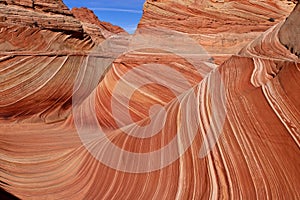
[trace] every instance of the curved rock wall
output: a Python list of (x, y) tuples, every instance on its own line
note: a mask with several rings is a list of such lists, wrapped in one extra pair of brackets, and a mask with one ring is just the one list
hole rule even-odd
[[(287, 21), (283, 20), (292, 8), (284, 1), (239, 1), (175, 1), (157, 1), (146, 2), (144, 16), (135, 35), (121, 34), (102, 34), (98, 24), (91, 21), (81, 21), (68, 14), (50, 14), (46, 11), (29, 8), (31, 1), (24, 1), (10, 5), (9, 1), (0, 6), (3, 12), (9, 13), (6, 21), (0, 24), (0, 187), (22, 199), (297, 199), (300, 195), (300, 183), (299, 174), (300, 116), (299, 91), (300, 63), (297, 55), (299, 42), (291, 36), (300, 34), (297, 24), (298, 5)], [(193, 34), (207, 36), (210, 31), (214, 38), (219, 34), (228, 40), (227, 36), (237, 37), (237, 45), (247, 44), (243, 48), (229, 45), (228, 55), (219, 58), (221, 65), (216, 65), (204, 49), (190, 39)], [(72, 25), (62, 28), (32, 26), (30, 19), (39, 15), (48, 19), (56, 16), (58, 27), (61, 17), (67, 19), (64, 23)], [(271, 22), (260, 14), (268, 11), (276, 22)], [(99, 30), (99, 35), (91, 35), (90, 30)], [(209, 47), (211, 40), (205, 40), (204, 48)], [(188, 18), (181, 20), (172, 20), (174, 16)], [(227, 29), (226, 20), (235, 28)], [(257, 32), (253, 36), (248, 32), (254, 28)], [(51, 9), (62, 3), (50, 5)], [(225, 13), (226, 8), (234, 13)], [(250, 36), (244, 41), (241, 36)], [(260, 33), (260, 37), (250, 40)], [(252, 22), (247, 16), (257, 21)]]
[(279, 1), (273, 0), (269, 1), (227, 0), (223, 1), (207, 0), (202, 1), (186, 0), (169, 0), (165, 1), (153, 0), (147, 0), (144, 6), (144, 13), (138, 28), (156, 27), (159, 28), (164, 28), (178, 31), (189, 34), (189, 36), (197, 41), (215, 58), (217, 63), (220, 64), (234, 54), (235, 54), (246, 45), (265, 31), (287, 17), (295, 5), (292, 1)]

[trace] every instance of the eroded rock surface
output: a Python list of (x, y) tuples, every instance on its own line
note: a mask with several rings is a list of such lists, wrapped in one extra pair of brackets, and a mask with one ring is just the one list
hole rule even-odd
[[(0, 16), (5, 19), (0, 22), (0, 61), (1, 71), (0, 82), (1, 88), (0, 92), (2, 97), (0, 101), (1, 107), (0, 113), (1, 117), (7, 119), (11, 118), (20, 119), (24, 116), (29, 117), (36, 116), (34, 120), (57, 121), (64, 119), (69, 115), (72, 102), (71, 98), (74, 80), (82, 63), (88, 56), (93, 47), (102, 42), (105, 38), (114, 34), (108, 30), (101, 31), (98, 26), (82, 22), (75, 18), (69, 10), (65, 8), (64, 4), (60, 1), (57, 3), (42, 1), (41, 2), (35, 1), (36, 5), (42, 5), (35, 7), (30, 7), (14, 1), (9, 1), (4, 4), (0, 4)], [(43, 6), (49, 9), (42, 9)]]
[[(8, 15), (7, 20), (0, 22), (0, 178), (0, 187), (22, 199), (240, 199), (297, 199), (300, 195), (299, 165), (300, 127), (300, 61), (296, 55), (299, 42), (291, 36), (297, 32), (297, 6), (286, 22), (285, 17), (291, 8), (286, 1), (245, 1), (175, 1), (148, 1), (145, 5), (145, 13), (135, 36), (129, 36), (123, 33), (116, 35), (112, 33), (105, 35), (102, 28), (91, 13), (89, 18), (83, 20), (80, 14), (73, 16), (67, 10), (48, 12), (62, 5), (61, 1), (42, 2), (50, 9), (33, 9), (30, 1), (1, 1), (0, 9)], [(208, 55), (203, 56), (188, 38), (193, 35), (220, 37), (230, 41), (230, 31), (237, 40), (236, 45), (229, 45), (228, 55), (218, 59), (221, 65), (215, 65)], [(47, 27), (41, 26), (43, 19), (39, 20), (37, 26), (32, 26), (31, 16), (48, 19), (57, 18), (57, 24)], [(158, 151), (162, 153), (145, 160), (127, 154), (142, 155)], [(61, 29), (60, 18), (66, 18), (67, 27)], [(161, 32), (161, 27), (177, 30), (178, 35), (171, 31)], [(255, 34), (260, 36), (250, 41), (252, 28), (256, 30)], [(191, 16), (181, 20), (171, 20), (172, 15), (178, 17)], [(210, 47), (212, 40), (204, 40), (203, 46)], [(234, 28), (229, 29), (224, 19), (228, 20)], [(267, 10), (273, 22), (263, 15)], [(217, 38), (215, 46), (224, 48)], [(98, 30), (97, 34), (92, 35), (91, 30)], [(103, 132), (94, 132), (101, 126)], [(162, 151), (169, 144), (174, 145)]]
[(216, 60), (214, 61), (220, 64), (234, 54), (235, 54), (246, 45), (269, 28), (287, 17), (295, 5), (292, 1), (281, 1), (273, 0), (269, 1), (227, 0), (223, 1), (207, 0), (196, 1), (184, 0), (169, 0), (165, 1), (155, 0), (147, 0), (144, 9), (144, 14), (138, 28), (155, 27), (159, 29), (162, 28), (174, 30), (189, 34), (189, 36), (198, 41)]
[(100, 43), (105, 39), (115, 34), (128, 34), (125, 30), (118, 26), (112, 25), (111, 23), (105, 22), (100, 21), (96, 15), (95, 16), (94, 12), (86, 8), (73, 8), (71, 12), (72, 12), (77, 19), (81, 21), (82, 24), (84, 29), (93, 39), (95, 41), (99, 44)]
[(286, 21), (279, 33), (279, 38), (282, 44), (283, 44), (293, 53), (300, 57), (300, 45), (298, 41), (299, 40), (300, 32), (300, 4), (298, 3), (293, 12)]
[(115, 26), (108, 22), (104, 22), (100, 21), (96, 15), (90, 10), (86, 8), (74, 8), (73, 7), (72, 12), (76, 18), (78, 18), (81, 22), (85, 22), (97, 25), (102, 28), (108, 31), (116, 34), (120, 33), (125, 32), (121, 27)]

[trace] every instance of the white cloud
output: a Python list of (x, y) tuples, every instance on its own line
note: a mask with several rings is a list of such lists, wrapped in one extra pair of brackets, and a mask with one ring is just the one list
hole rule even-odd
[(142, 14), (142, 11), (138, 10), (126, 9), (110, 8), (89, 8), (93, 10), (105, 11), (120, 12), (124, 12), (133, 13)]

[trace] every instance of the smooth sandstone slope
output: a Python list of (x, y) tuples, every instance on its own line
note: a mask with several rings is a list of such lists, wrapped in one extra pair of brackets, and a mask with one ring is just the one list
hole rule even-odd
[[(217, 68), (206, 62), (196, 64), (202, 73), (198, 72), (193, 65), (180, 56), (147, 50), (131, 52), (118, 58), (111, 66), (91, 94), (77, 92), (86, 99), (77, 105), (75, 112), (71, 113), (70, 99), (78, 93), (72, 93), (74, 82), (80, 66), (87, 75), (97, 74), (97, 66), (83, 64), (103, 61), (104, 55), (94, 50), (98, 44), (83, 31), (83, 38), (78, 38), (78, 34), (67, 34), (63, 31), (58, 33), (50, 29), (37, 30), (38, 33), (45, 31), (61, 39), (45, 40), (49, 43), (32, 52), (34, 40), (28, 40), (29, 53), (17, 40), (26, 41), (24, 37), (19, 38), (8, 36), (2, 43), (8, 40), (12, 50), (4, 50), (1, 62), (1, 95), (6, 97), (1, 104), (0, 140), (1, 144), (0, 169), (1, 187), (22, 199), (146, 199), (231, 199), (244, 198), (295, 199), (299, 197), (299, 122), (300, 116), (299, 93), (300, 62), (294, 52), (287, 49), (298, 45), (298, 41), (284, 35), (299, 34), (294, 27), (297, 23), (281, 22), (242, 49), (237, 56), (233, 56)], [(167, 167), (148, 173), (128, 173), (109, 168), (94, 158), (81, 142), (78, 133), (78, 127), (90, 128), (95, 119), (101, 126), (112, 143), (127, 151), (144, 153), (157, 150), (166, 145), (173, 139), (181, 140), (183, 135), (189, 135), (193, 127), (198, 127), (193, 142), (184, 154)], [(160, 119), (159, 113), (149, 113), (150, 106), (155, 104), (163, 105), (167, 112), (166, 122), (157, 135), (144, 139), (133, 137), (146, 133), (139, 125), (146, 126), (152, 122), (158, 123)], [(219, 141), (205, 158), (199, 158), (199, 154), (204, 138), (210, 137), (209, 130), (217, 130), (221, 128), (221, 132), (213, 132)], [(139, 71), (134, 69), (146, 63), (157, 63), (167, 65), (173, 74), (169, 74), (151, 69)], [(117, 157), (115, 152), (109, 152), (108, 156), (129, 166), (143, 166), (143, 163), (126, 163), (126, 157)], [(130, 98), (129, 107), (123, 104), (122, 95), (128, 95), (131, 87), (135, 93)], [(128, 109), (134, 123), (129, 124), (126, 112), (115, 115), (112, 109), (121, 110)], [(95, 147), (99, 144), (106, 146), (103, 138), (95, 138), (86, 146)], [(165, 82), (165, 86), (149, 84), (139, 88), (137, 81)], [(89, 76), (78, 84), (84, 89), (94, 81)], [(123, 93), (114, 96), (114, 90), (119, 83)], [(185, 86), (175, 71), (183, 75), (189, 84)], [(120, 39), (113, 48), (119, 48), (127, 42)], [(126, 72), (133, 72), (134, 79), (126, 78)], [(298, 16), (295, 11), (289, 19), (293, 22)], [(9, 35), (12, 29), (3, 29), (3, 35)], [(119, 97), (114, 108), (110, 107), (115, 97)], [(69, 101), (67, 108), (63, 114), (65, 101)], [(105, 148), (99, 150), (98, 154), (106, 153)], [(169, 86), (174, 87), (175, 94), (171, 93)], [(181, 99), (176, 99), (174, 94), (181, 95)], [(212, 111), (212, 105), (216, 106), (217, 112)], [(279, 34), (286, 26), (288, 31)], [(26, 30), (36, 30), (27, 25)], [(28, 56), (32, 63), (25, 62)], [(92, 116), (95, 107), (96, 119)], [(168, 154), (171, 158), (177, 151)], [(183, 148), (178, 143), (176, 149)]]
[(283, 26), (279, 33), (279, 38), (281, 43), (285, 45), (291, 52), (295, 54), (299, 57), (300, 55), (300, 44), (298, 43), (300, 24), (299, 15), (300, 17), (300, 8), (299, 3), (297, 6), (286, 22)]

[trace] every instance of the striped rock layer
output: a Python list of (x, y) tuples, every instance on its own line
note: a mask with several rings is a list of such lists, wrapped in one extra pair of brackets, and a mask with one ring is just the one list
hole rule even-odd
[[(60, 10), (62, 2), (54, 3), (41, 1), (41, 6), (35, 7), (37, 1), (1, 1), (0, 28), (0, 187), (21, 199), (298, 199), (300, 188), (299, 168), (300, 122), (300, 79), (299, 42), (293, 38), (300, 33), (298, 26), (299, 4), (286, 21), (285, 18), (292, 9), (286, 1), (205, 1), (146, 1), (143, 18), (135, 35), (130, 36), (125, 33), (116, 35), (91, 21), (83, 21), (81, 16), (77, 19), (66, 9)], [(215, 63), (210, 57), (214, 48), (208, 49), (214, 40), (219, 49), (228, 47), (227, 55)], [(206, 36), (212, 34), (214, 39), (199, 47), (200, 38), (194, 44), (189, 38), (195, 39), (202, 34)], [(236, 45), (222, 46), (218, 33), (227, 41), (232, 37), (237, 38)], [(265, 16), (266, 12), (276, 22), (269, 22)], [(196, 16), (181, 20), (182, 16)]]
[(154, 27), (174, 30), (188, 34), (207, 50), (214, 58), (216, 63), (220, 64), (237, 52), (267, 29), (285, 19), (294, 7), (294, 2), (290, 1), (283, 1), (271, 0), (269, 1), (245, 0), (169, 0), (165, 1), (161, 0), (149, 0), (145, 3), (143, 16), (139, 25), (140, 28)]

